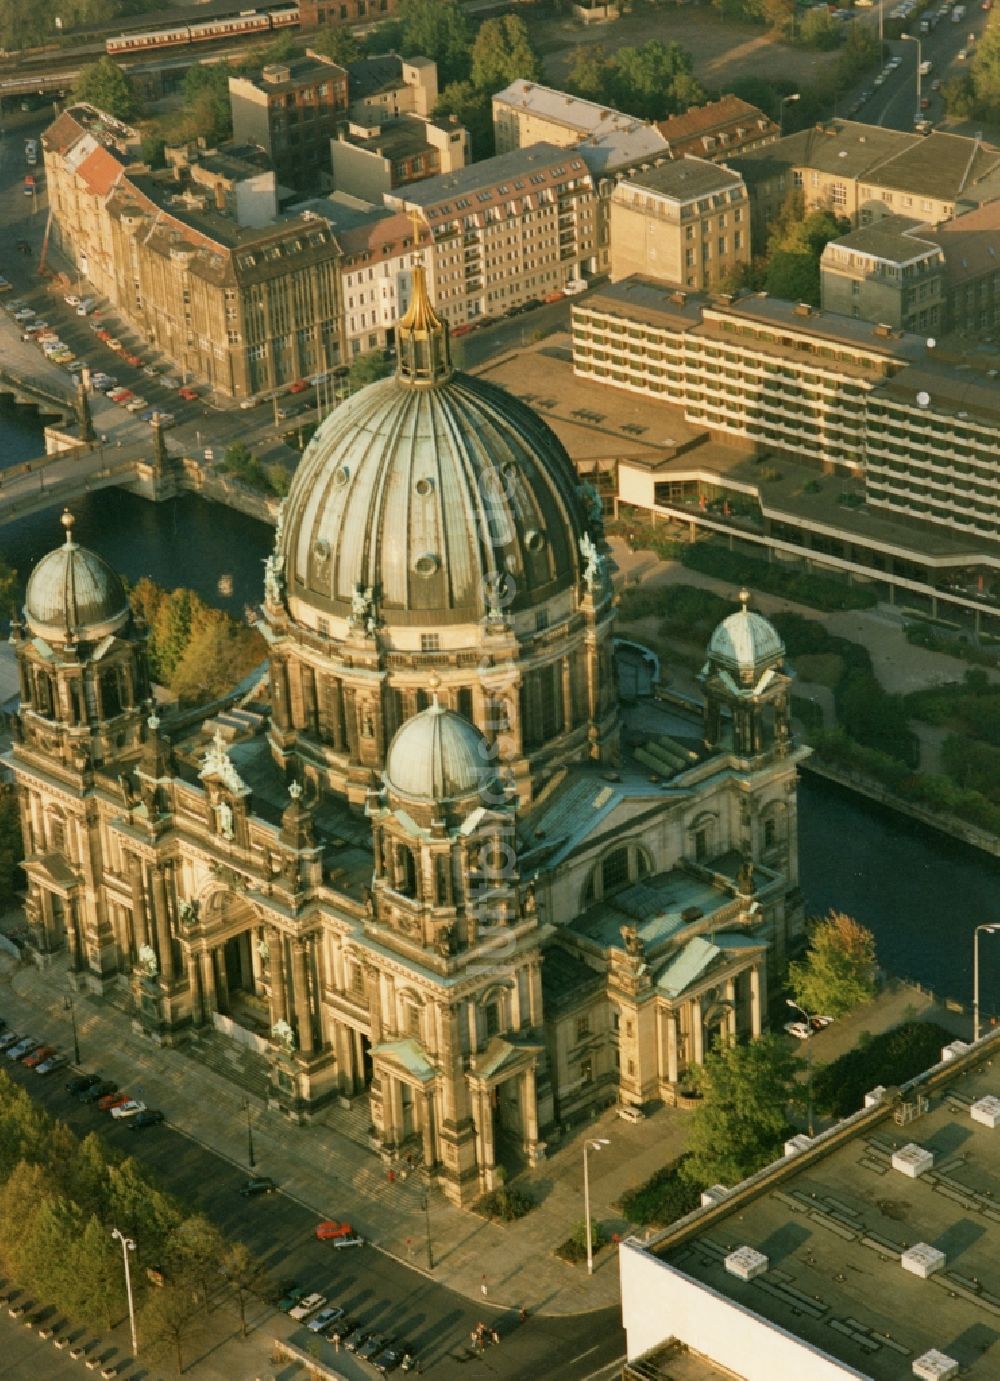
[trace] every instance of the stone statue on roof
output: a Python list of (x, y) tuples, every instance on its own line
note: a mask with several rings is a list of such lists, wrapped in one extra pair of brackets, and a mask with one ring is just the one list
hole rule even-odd
[(245, 793), (248, 789), (231, 760), (221, 730), (217, 728), (215, 734), (202, 762), (202, 766), (198, 776), (202, 779), (209, 776), (215, 776), (234, 794)]
[(637, 927), (632, 924), (625, 924), (620, 927), (620, 934), (624, 943), (626, 951), (632, 958), (645, 959), (644, 943), (639, 935)]
[(602, 583), (603, 571), (603, 563), (602, 558), (593, 539), (589, 533), (584, 533), (579, 540), (579, 549), (584, 561), (583, 579), (588, 591), (593, 594)]
[(352, 627), (369, 630), (369, 626), (374, 624), (374, 593), (372, 587), (365, 588), (357, 586), (352, 597), (352, 607), (349, 622)]

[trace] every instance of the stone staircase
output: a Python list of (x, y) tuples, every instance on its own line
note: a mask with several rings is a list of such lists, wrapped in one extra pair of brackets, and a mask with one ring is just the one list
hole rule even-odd
[(179, 1049), (184, 1054), (216, 1072), (248, 1093), (266, 1102), (271, 1088), (268, 1065), (265, 1059), (211, 1029), (201, 1028), (191, 1033), (190, 1039)]

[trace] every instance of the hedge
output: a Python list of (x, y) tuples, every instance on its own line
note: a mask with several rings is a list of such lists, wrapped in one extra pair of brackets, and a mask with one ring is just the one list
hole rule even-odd
[(743, 555), (707, 541), (700, 541), (683, 548), (680, 559), (686, 567), (729, 581), (736, 585), (746, 585), (826, 611), (871, 608), (877, 603), (878, 597), (875, 591), (866, 587), (857, 587), (835, 578)]
[(936, 1023), (908, 1022), (874, 1037), (862, 1047), (852, 1049), (828, 1065), (814, 1071), (812, 1087), (815, 1106), (829, 1117), (843, 1117), (857, 1111), (862, 1107), (865, 1094), (877, 1085), (890, 1086), (903, 1084), (939, 1061), (941, 1049), (955, 1038), (953, 1034)]

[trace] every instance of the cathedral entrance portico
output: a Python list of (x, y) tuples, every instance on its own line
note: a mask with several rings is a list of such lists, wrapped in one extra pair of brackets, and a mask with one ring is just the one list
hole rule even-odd
[(483, 1053), (477, 1057), (468, 1076), (476, 1133), (477, 1159), (483, 1191), (487, 1192), (496, 1186), (496, 1166), (506, 1158), (518, 1164), (537, 1165), (545, 1157), (545, 1144), (539, 1140), (536, 1068), (544, 1047), (536, 1044), (514, 1044), (502, 1038), (493, 1038)]

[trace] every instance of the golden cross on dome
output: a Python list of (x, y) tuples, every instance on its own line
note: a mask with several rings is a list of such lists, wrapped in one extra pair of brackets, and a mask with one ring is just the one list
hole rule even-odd
[(419, 208), (413, 207), (405, 213), (410, 221), (413, 234), (413, 242), (415, 249), (419, 250), (421, 239), (421, 235), (423, 228), (423, 219)]

